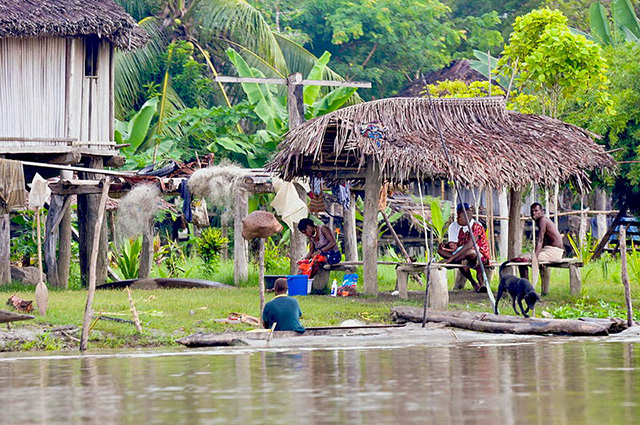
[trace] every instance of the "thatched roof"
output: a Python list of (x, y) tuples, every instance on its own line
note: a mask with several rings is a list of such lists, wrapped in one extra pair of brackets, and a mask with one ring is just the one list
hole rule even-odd
[(37, 37), (41, 36), (70, 37), (96, 36), (108, 40), (119, 48), (128, 49), (140, 47), (145, 44), (149, 37), (147, 33), (126, 13), (122, 7), (111, 0), (0, 0), (0, 38), (9, 37)]
[[(362, 174), (369, 161), (375, 161), (385, 181), (399, 182), (414, 179), (455, 179), (464, 186), (499, 188), (505, 186), (520, 188), (533, 183), (548, 187), (556, 183), (573, 179), (581, 186), (589, 184), (589, 172), (596, 169), (613, 170), (616, 162), (593, 139), (595, 135), (575, 126), (543, 116), (529, 115), (506, 111), (502, 97), (465, 99), (433, 99), (433, 109), (426, 98), (394, 98), (368, 102), (345, 108), (312, 120), (289, 132), (280, 144), (275, 158), (268, 166), (269, 170), (279, 172), (283, 178), (288, 179), (324, 172), (325, 177)], [(377, 122), (386, 127), (386, 139), (373, 139), (361, 134), (362, 125)], [(446, 160), (438, 134), (435, 118), (437, 114), (452, 161), (452, 169)]]

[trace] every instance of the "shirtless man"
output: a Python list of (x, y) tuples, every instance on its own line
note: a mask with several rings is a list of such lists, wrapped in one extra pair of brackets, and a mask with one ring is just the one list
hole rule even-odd
[[(534, 202), (531, 206), (531, 218), (536, 221), (537, 233), (537, 238), (535, 246), (535, 254), (539, 262), (548, 262), (559, 261), (564, 256), (564, 250), (562, 237), (554, 223), (544, 215), (544, 211), (541, 204)], [(528, 267), (520, 267), (521, 276), (528, 279)]]

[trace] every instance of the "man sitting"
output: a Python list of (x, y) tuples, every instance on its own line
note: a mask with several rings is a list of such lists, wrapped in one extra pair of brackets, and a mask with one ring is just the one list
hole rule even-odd
[[(470, 281), (477, 292), (486, 292), (486, 288), (481, 270), (481, 263), (486, 266), (489, 265), (490, 259), (488, 239), (484, 227), (472, 218), (472, 213), (468, 204), (463, 204), (461, 208), (457, 210), (457, 223), (460, 227), (456, 248), (452, 251), (443, 247), (438, 251), (447, 264), (461, 264), (465, 259), (470, 267), (464, 267), (460, 269), (461, 273)], [(470, 219), (470, 225), (481, 255), (480, 261), (477, 261), (477, 255), (467, 225), (467, 214)], [(469, 268), (474, 268), (477, 273), (477, 282), (473, 277)]]
[(296, 299), (287, 295), (288, 287), (286, 278), (280, 278), (275, 281), (274, 285), (275, 295), (274, 299), (266, 304), (263, 311), (262, 318), (264, 328), (269, 329), (275, 324), (275, 331), (295, 331), (301, 333), (305, 331), (299, 320), (302, 315), (298, 302)]
[[(535, 252), (538, 262), (552, 262), (561, 260), (564, 255), (564, 249), (562, 237), (554, 223), (544, 215), (544, 211), (541, 204), (536, 202), (531, 205), (531, 218), (535, 221), (537, 229), (535, 248)], [(528, 280), (528, 268), (525, 266), (519, 267), (521, 276)]]

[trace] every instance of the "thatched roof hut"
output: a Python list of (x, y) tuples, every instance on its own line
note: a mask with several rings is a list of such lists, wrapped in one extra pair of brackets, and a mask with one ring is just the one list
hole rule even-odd
[[(614, 160), (593, 139), (595, 135), (575, 126), (543, 116), (521, 114), (506, 110), (503, 97), (486, 98), (433, 98), (433, 109), (426, 98), (396, 98), (373, 101), (345, 108), (310, 121), (287, 134), (269, 168), (280, 173), (286, 179), (322, 172), (336, 177), (363, 174), (365, 166), (371, 161), (376, 162), (383, 180), (395, 182), (417, 179), (454, 179), (466, 187), (521, 188), (533, 183), (547, 187), (573, 178), (582, 188), (589, 183), (589, 172), (599, 169), (610, 170), (615, 166)], [(436, 124), (436, 114), (439, 121), (452, 160), (451, 168), (445, 158)], [(381, 138), (371, 138), (365, 133), (372, 122), (385, 127)]]
[(0, 0), (0, 38), (11, 37), (17, 38), (50, 36), (55, 37), (77, 37), (96, 36), (107, 41), (122, 49), (130, 49), (140, 47), (148, 40), (148, 36), (124, 10), (120, 5), (110, 0)]

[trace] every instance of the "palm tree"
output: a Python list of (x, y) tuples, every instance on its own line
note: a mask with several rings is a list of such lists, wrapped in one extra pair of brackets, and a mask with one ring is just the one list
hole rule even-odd
[[(236, 50), (250, 66), (260, 70), (265, 77), (284, 78), (293, 71), (308, 74), (318, 59), (301, 46), (272, 31), (260, 12), (243, 0), (117, 0), (140, 24), (150, 34), (151, 40), (144, 48), (134, 51), (117, 53), (115, 98), (117, 116), (122, 119), (142, 101), (143, 87), (150, 80), (161, 81), (159, 89), (162, 96), (158, 110), (159, 115), (157, 132), (162, 132), (162, 121), (176, 111), (183, 108), (185, 104), (173, 87), (168, 65), (162, 66), (162, 58), (171, 55), (170, 43), (181, 40), (192, 43), (201, 61), (206, 64), (211, 76), (217, 76), (220, 70), (229, 71), (229, 64), (225, 50), (230, 47)], [(219, 83), (215, 83), (215, 103), (231, 106), (234, 93), (241, 93), (238, 89), (228, 88)], [(340, 80), (343, 79), (327, 67), (322, 78)], [(162, 75), (158, 75), (159, 68)]]

